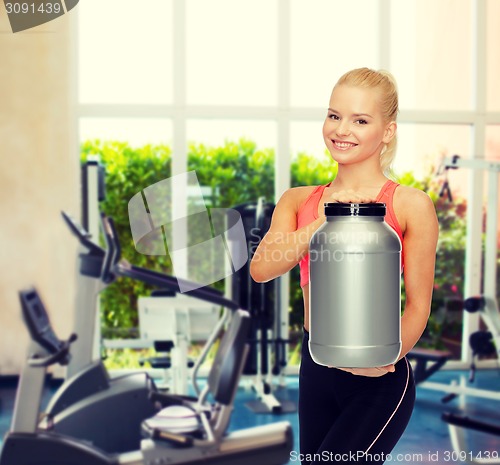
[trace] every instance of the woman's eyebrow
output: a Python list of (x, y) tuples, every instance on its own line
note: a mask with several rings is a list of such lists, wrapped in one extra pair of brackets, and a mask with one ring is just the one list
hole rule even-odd
[[(351, 116), (356, 117), (363, 117), (361, 116), (373, 118), (370, 114), (364, 113), (356, 113)], [(331, 108), (328, 108), (328, 110), (334, 113), (339, 113), (339, 112)]]

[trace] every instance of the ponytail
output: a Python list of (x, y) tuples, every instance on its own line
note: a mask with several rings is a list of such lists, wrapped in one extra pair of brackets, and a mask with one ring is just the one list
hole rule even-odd
[(380, 157), (380, 165), (383, 173), (387, 176), (392, 176), (392, 165), (395, 158), (397, 147), (397, 137), (396, 133), (389, 143), (385, 145), (385, 146), (382, 150)]

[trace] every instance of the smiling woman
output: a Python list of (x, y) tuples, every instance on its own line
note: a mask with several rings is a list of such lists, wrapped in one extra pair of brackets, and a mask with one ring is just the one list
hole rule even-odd
[[(274, 211), (270, 228), (259, 245), (252, 259), (250, 271), (254, 281), (265, 282), (280, 276), (299, 263), (304, 304), (304, 331), (299, 380), (299, 418), (301, 453), (313, 457), (324, 452), (337, 454), (362, 452), (359, 463), (384, 463), (383, 459), (371, 460), (371, 454), (389, 454), (404, 431), (411, 415), (415, 398), (415, 389), (411, 367), (405, 357), (420, 338), (429, 317), (438, 231), (436, 214), (431, 199), (421, 191), (398, 184), (387, 178), (394, 155), (397, 125), (398, 97), (394, 80), (388, 72), (361, 68), (345, 73), (333, 88), (323, 129), (324, 140), (333, 160), (339, 165), (337, 175), (329, 184), (317, 186), (304, 186), (288, 189), (281, 197)], [(325, 221), (324, 202), (383, 202), (386, 221), (396, 232), (403, 247), (402, 260), (406, 293), (406, 305), (401, 321), (401, 352), (394, 364), (374, 367), (327, 367), (315, 363), (309, 350), (309, 335), (311, 295), (310, 270), (310, 240)], [(361, 424), (351, 420), (362, 416), (366, 420)], [(348, 283), (356, 286), (356, 274), (346, 274), (355, 281)], [(373, 311), (370, 307), (363, 309), (355, 307), (352, 311)], [(347, 278), (337, 273), (335, 279)], [(268, 259), (277, 255), (282, 259)], [(319, 463), (318, 458), (309, 463)], [(303, 465), (310, 462), (302, 459)]]

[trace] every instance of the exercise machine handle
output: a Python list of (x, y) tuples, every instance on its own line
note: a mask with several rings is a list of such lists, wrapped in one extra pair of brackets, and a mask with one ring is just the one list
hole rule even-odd
[(111, 219), (106, 217), (102, 212), (101, 215), (101, 223), (106, 242), (107, 248), (102, 267), (100, 279), (105, 283), (108, 284), (114, 281), (115, 276), (111, 270), (112, 266), (116, 264), (120, 257), (120, 253), (119, 243), (116, 237), (114, 225)]
[(116, 228), (112, 219), (102, 214), (103, 227), (108, 247), (113, 249), (113, 259), (109, 261), (114, 264), (114, 270), (118, 275), (128, 277), (158, 287), (167, 289), (181, 294), (181, 289), (192, 289), (183, 293), (190, 296), (235, 310), (240, 307), (234, 302), (224, 297), (222, 292), (217, 289), (184, 279), (171, 276), (162, 273), (131, 265), (124, 261), (120, 261), (120, 256), (114, 253), (120, 249)]
[(183, 292), (183, 294), (208, 302), (231, 309), (233, 312), (239, 308), (237, 303), (223, 296), (222, 292), (207, 286), (198, 287), (200, 284), (167, 275), (162, 273), (131, 265), (128, 262), (120, 261), (116, 269), (116, 273), (120, 276), (128, 277), (151, 285), (157, 287), (171, 290), (181, 294), (181, 288), (191, 288), (191, 290)]
[(91, 256), (98, 256), (102, 260), (99, 277), (106, 283), (112, 282), (117, 276), (128, 277), (156, 287), (166, 289), (180, 294), (182, 289), (191, 289), (182, 293), (199, 299), (235, 310), (239, 308), (237, 303), (224, 297), (222, 292), (214, 288), (190, 281), (132, 265), (121, 259), (121, 249), (116, 229), (113, 220), (105, 215), (101, 215), (102, 226), (107, 246), (107, 251), (100, 247), (91, 240), (88, 232), (63, 211), (62, 216), (72, 232), (79, 240), (81, 244), (89, 250)]
[(31, 356), (28, 361), (29, 366), (34, 367), (47, 367), (56, 363), (58, 363), (63, 366), (68, 364), (70, 360), (71, 356), (70, 351), (70, 347), (73, 342), (77, 340), (77, 336), (74, 332), (67, 340), (62, 342), (61, 346), (56, 352), (49, 355), (45, 357), (40, 357), (37, 353)]
[(104, 249), (95, 243), (90, 233), (86, 230), (69, 215), (63, 211), (61, 213), (65, 222), (74, 236), (76, 236), (79, 242), (88, 252), (79, 254), (80, 262), (80, 272), (82, 275), (100, 279), (102, 273), (103, 263), (107, 256), (108, 251)]
[(82, 245), (89, 250), (92, 255), (96, 255), (103, 256), (105, 253), (105, 251), (91, 239), (91, 234), (86, 230), (79, 224), (68, 214), (64, 211), (60, 211), (65, 222), (71, 231), (79, 240)]

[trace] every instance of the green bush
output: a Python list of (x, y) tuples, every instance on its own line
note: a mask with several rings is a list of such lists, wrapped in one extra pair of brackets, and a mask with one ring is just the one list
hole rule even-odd
[[(447, 348), (443, 341), (444, 337), (456, 340), (461, 339), (462, 328), (461, 323), (462, 308), (457, 308), (456, 314), (450, 317), (448, 310), (448, 302), (462, 299), (461, 291), (464, 285), (465, 262), (466, 220), (465, 215), (467, 208), (467, 203), (465, 199), (455, 196), (452, 204), (444, 198), (439, 198), (438, 193), (441, 187), (433, 175), (429, 174), (422, 179), (417, 180), (412, 173), (405, 173), (398, 177), (397, 181), (403, 185), (411, 186), (427, 192), (433, 201), (435, 206), (440, 228), (436, 259), (433, 295), (431, 305), (431, 314), (425, 332), (418, 345), (440, 349)], [(405, 302), (404, 281), (402, 287), (402, 309)]]
[[(171, 176), (171, 151), (169, 147), (148, 145), (134, 149), (124, 142), (95, 140), (82, 143), (82, 161), (85, 161), (88, 155), (99, 155), (106, 168), (106, 197), (101, 206), (102, 211), (113, 218), (119, 235), (123, 257), (135, 265), (171, 273), (172, 267), (169, 256), (149, 256), (138, 253), (134, 246), (128, 220), (128, 202), (141, 189)], [(109, 286), (101, 295), (103, 337), (128, 337), (137, 326), (137, 297), (143, 295), (147, 295), (150, 291), (145, 284), (126, 278), (121, 278)]]
[[(106, 199), (100, 207), (115, 220), (122, 247), (122, 255), (133, 264), (168, 273), (172, 273), (172, 264), (168, 256), (149, 256), (138, 253), (135, 249), (130, 231), (127, 206), (130, 199), (144, 188), (171, 176), (171, 148), (163, 145), (134, 148), (123, 142), (94, 140), (85, 142), (82, 146), (82, 161), (89, 155), (99, 155), (106, 168)], [(255, 142), (241, 139), (238, 143), (227, 141), (221, 147), (212, 147), (201, 144), (190, 144), (188, 150), (188, 171), (195, 170), (199, 183), (210, 188), (209, 204), (214, 207), (227, 208), (264, 196), (272, 202), (274, 195), (274, 149), (257, 149)], [(436, 274), (431, 318), (425, 335), (431, 345), (437, 346), (443, 330), (442, 321), (435, 316), (450, 297), (459, 296), (463, 285), (465, 239), (465, 219), (466, 201), (456, 198), (451, 206), (435, 195), (439, 188), (430, 174), (421, 180), (417, 180), (410, 172), (397, 177), (399, 183), (419, 188), (429, 193), (435, 203), (441, 227), (436, 266)], [(137, 296), (146, 295), (151, 291), (144, 284), (121, 278), (106, 289), (102, 295), (103, 337), (128, 337), (137, 327)], [(291, 186), (325, 184), (336, 176), (336, 166), (326, 155), (323, 161), (301, 152), (294, 160), (291, 166)], [(290, 291), (290, 327), (294, 332), (302, 327), (303, 309), (298, 267), (291, 270)], [(222, 288), (223, 283), (216, 283), (216, 287)], [(403, 287), (403, 306), (405, 296)]]

